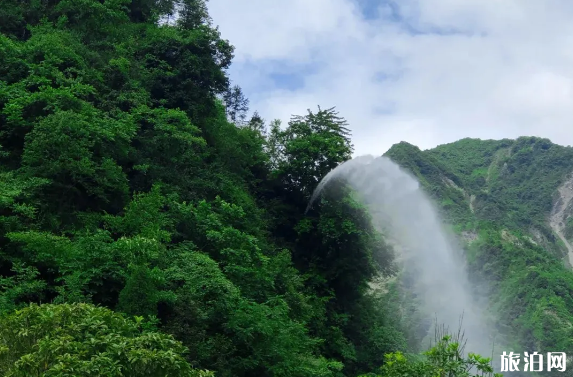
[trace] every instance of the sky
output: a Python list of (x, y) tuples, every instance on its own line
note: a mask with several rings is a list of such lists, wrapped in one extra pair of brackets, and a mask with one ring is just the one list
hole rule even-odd
[(405, 141), (424, 149), (468, 137), (486, 139), (515, 138), (521, 136), (540, 136), (562, 145), (573, 145), (573, 6), (572, 0), (223, 0), (209, 0), (208, 5), (213, 22), (236, 49), (234, 61), (229, 71), (232, 83), (241, 86), (250, 103), (250, 107), (267, 120), (280, 119), (285, 125), (293, 114), (303, 115), (310, 109), (336, 107), (340, 115), (348, 120), (356, 155), (370, 154), (381, 155), (395, 143)]

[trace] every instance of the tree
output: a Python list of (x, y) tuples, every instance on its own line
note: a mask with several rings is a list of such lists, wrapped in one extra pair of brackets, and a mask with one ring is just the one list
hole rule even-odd
[(338, 115), (334, 108), (323, 110), (319, 107), (318, 113), (314, 113), (309, 110), (307, 116), (293, 116), (290, 121), (286, 130), (281, 133), (281, 143), (284, 149), (284, 161), (279, 168), (281, 177), (285, 185), (292, 190), (299, 190), (306, 199), (310, 198), (312, 192), (320, 180), (329, 172), (341, 163), (351, 158), (353, 147), (350, 140), (350, 132), (347, 127), (347, 121)]
[(205, 0), (184, 0), (179, 2), (178, 7), (178, 17), (177, 22), (180, 27), (191, 30), (199, 27), (202, 25), (211, 25), (211, 19), (208, 13), (208, 9)]
[(262, 137), (266, 136), (266, 131), (265, 120), (259, 115), (258, 111), (255, 111), (251, 117), (251, 118), (247, 124), (247, 127), (254, 131), (259, 133)]
[(269, 157), (269, 168), (273, 171), (278, 171), (279, 167), (284, 163), (285, 158), (283, 141), (283, 137), (281, 127), (281, 120), (275, 119), (270, 123), (269, 127), (269, 131), (266, 137), (265, 150)]
[(249, 101), (244, 95), (241, 88), (237, 85), (229, 88), (225, 93), (223, 97), (225, 103), (227, 115), (230, 122), (234, 123), (238, 125), (242, 125), (245, 121), (247, 113), (249, 109)]
[(157, 377), (203, 377), (214, 376), (210, 372), (193, 369), (183, 356), (186, 351), (182, 344), (168, 335), (145, 330), (141, 317), (133, 321), (104, 308), (86, 304), (33, 305), (0, 318), (0, 372), (3, 376), (16, 377), (52, 376), (57, 377), (72, 376)]
[(411, 376), (422, 377), (502, 377), (502, 374), (494, 373), (493, 369), (491, 365), (491, 360), (471, 352), (464, 356), (464, 351), (465, 343), (462, 334), (459, 332), (454, 336), (445, 332), (443, 327), (436, 330), (436, 345), (432, 347), (421, 355), (413, 355), (407, 356), (400, 352), (392, 353), (385, 355), (385, 363), (380, 369), (379, 373), (368, 375), (371, 377), (407, 377)]

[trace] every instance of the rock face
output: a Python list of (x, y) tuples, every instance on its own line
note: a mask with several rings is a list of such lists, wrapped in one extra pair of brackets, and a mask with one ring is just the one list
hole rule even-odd
[(573, 246), (565, 236), (565, 226), (568, 218), (570, 217), (573, 197), (573, 173), (558, 189), (559, 196), (553, 207), (552, 211), (549, 218), (549, 221), (551, 228), (563, 243), (567, 249), (569, 266), (573, 266)]

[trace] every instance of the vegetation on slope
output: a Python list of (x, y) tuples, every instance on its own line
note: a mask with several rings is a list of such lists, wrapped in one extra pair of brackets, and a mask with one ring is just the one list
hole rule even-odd
[(503, 342), (515, 351), (573, 352), (573, 275), (564, 262), (565, 250), (547, 223), (558, 188), (573, 171), (573, 148), (556, 145), (545, 139), (525, 137), (516, 140), (488, 140), (466, 139), (424, 151), (405, 143), (396, 145), (386, 154), (418, 177), (430, 195), (435, 199), (448, 222), (457, 221), (455, 229), (468, 240), (467, 253), (470, 274), (477, 294), (489, 296), (493, 324)]

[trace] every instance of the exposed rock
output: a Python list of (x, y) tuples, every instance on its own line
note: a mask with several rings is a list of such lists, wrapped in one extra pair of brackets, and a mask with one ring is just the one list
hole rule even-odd
[(565, 238), (564, 231), (568, 213), (567, 209), (570, 208), (573, 198), (573, 174), (558, 188), (558, 198), (555, 203), (549, 218), (549, 223), (551, 228), (563, 243), (567, 249), (568, 255), (568, 261), (570, 266), (573, 266), (573, 245)]
[(455, 182), (448, 178), (442, 175), (442, 179), (443, 183), (463, 193), (464, 196), (467, 201), (468, 199), (469, 208), (472, 213), (474, 213), (474, 211), (475, 195), (469, 195), (466, 191), (466, 190), (458, 186)]
[(469, 243), (470, 243), (478, 239), (478, 234), (474, 231), (462, 231), (461, 234), (462, 239)]

